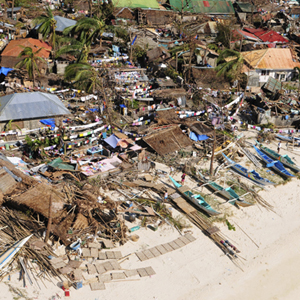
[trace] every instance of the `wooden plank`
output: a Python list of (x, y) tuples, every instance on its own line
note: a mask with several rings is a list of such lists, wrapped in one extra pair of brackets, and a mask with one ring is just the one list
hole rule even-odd
[(186, 243), (182, 242), (179, 238), (173, 241), (180, 247), (180, 248), (186, 245), (184, 244)]
[(145, 267), (145, 269), (148, 275), (151, 276), (156, 274), (156, 273), (150, 265), (149, 267)]
[(63, 257), (56, 257), (58, 258), (55, 257), (50, 260), (51, 265), (54, 265), (59, 263), (64, 262), (62, 258)]
[(119, 259), (123, 257), (121, 251), (114, 251), (115, 259)]
[(179, 239), (186, 245), (190, 243), (190, 241), (184, 236), (180, 236)]
[(211, 235), (220, 231), (220, 230), (217, 226), (213, 226), (206, 229), (206, 231)]
[(189, 233), (184, 235), (190, 242), (192, 242), (196, 240), (196, 238), (194, 237)]
[(59, 262), (55, 264), (51, 265), (54, 267), (52, 268), (58, 269), (62, 268), (66, 266), (66, 263), (64, 261), (60, 261), (62, 262)]
[(91, 253), (90, 249), (86, 248), (82, 248), (82, 257), (91, 257)]
[(148, 274), (145, 269), (146, 268), (138, 268), (137, 271), (140, 276), (140, 277), (144, 277), (148, 276)]
[(168, 252), (162, 245), (158, 245), (157, 247), (156, 245), (156, 248), (162, 255), (167, 253)]
[(110, 261), (110, 262), (114, 270), (120, 270), (121, 268), (120, 264), (115, 260), (114, 260)]
[(97, 272), (97, 271), (94, 265), (92, 264), (87, 264), (88, 273), (91, 274), (96, 274)]
[(182, 186), (179, 188), (177, 189), (182, 193), (183, 193), (191, 190), (190, 189), (188, 186), (182, 185), (184, 186)]
[(107, 251), (105, 252), (107, 259), (115, 259), (115, 256), (114, 251)]
[(148, 259), (144, 253), (142, 252), (135, 252), (135, 253), (140, 260), (140, 261), (144, 261)]
[(111, 275), (109, 274), (103, 274), (99, 276), (99, 280), (102, 282), (110, 282), (111, 280)]
[(80, 269), (76, 269), (73, 271), (73, 275), (74, 281), (79, 281), (83, 279), (82, 272), (82, 270)]
[(96, 248), (91, 248), (90, 253), (91, 253), (91, 257), (96, 258), (98, 258), (99, 250)]
[(161, 253), (155, 248), (157, 247), (152, 247), (154, 248), (150, 248), (149, 251), (154, 255), (152, 256), (157, 257), (161, 255)]
[(145, 256), (149, 259), (154, 258), (154, 255), (147, 249), (148, 250), (144, 250), (143, 252)]
[(92, 282), (91, 284), (90, 282), (90, 287), (92, 291), (101, 290), (105, 290), (105, 284), (102, 282)]
[(114, 269), (113, 268), (110, 262), (105, 262), (104, 264), (103, 262), (103, 267), (104, 267), (106, 271), (110, 271)]
[(118, 273), (111, 273), (112, 280), (116, 280), (125, 279), (126, 277), (124, 273), (125, 272), (122, 272)]
[(114, 248), (114, 245), (112, 241), (110, 240), (103, 239), (102, 241), (103, 243), (105, 248), (110, 249), (110, 248)]
[(98, 256), (99, 260), (103, 260), (107, 259), (105, 252), (99, 251)]
[(83, 261), (71, 260), (70, 260), (67, 265), (75, 269), (79, 268), (81, 266), (82, 262)]
[(68, 266), (62, 267), (64, 268), (59, 269), (59, 272), (63, 275), (65, 275), (70, 273), (75, 270), (74, 269), (74, 268), (71, 267), (67, 265)]
[(99, 275), (100, 273), (100, 275), (105, 273), (106, 271), (106, 270), (103, 265), (104, 264), (95, 263), (97, 264), (94, 264), (96, 269), (98, 273)]
[(162, 245), (166, 250), (168, 252), (175, 250), (167, 243), (166, 244), (162, 244)]
[(101, 244), (100, 243), (90, 242), (89, 241), (88, 246), (89, 248), (93, 248), (100, 249), (101, 248)]
[(134, 270), (125, 270), (124, 272), (126, 276), (126, 277), (130, 277), (134, 276), (139, 275), (136, 269), (132, 269)]
[(172, 242), (168, 243), (174, 250), (176, 250), (180, 248), (173, 240)]
[(196, 209), (188, 203), (187, 202), (186, 200), (181, 197), (177, 198), (172, 200), (177, 204), (179, 208), (183, 210), (185, 213), (189, 214), (196, 211)]

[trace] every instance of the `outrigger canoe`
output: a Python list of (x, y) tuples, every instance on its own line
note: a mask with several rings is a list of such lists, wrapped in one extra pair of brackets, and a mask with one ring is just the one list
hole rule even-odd
[(276, 184), (267, 179), (262, 177), (255, 171), (254, 170), (250, 171), (249, 171), (244, 167), (236, 163), (225, 155), (226, 154), (222, 153), (223, 156), (226, 160), (229, 165), (230, 165), (231, 169), (238, 173), (240, 175), (246, 178), (259, 185), (264, 186), (269, 185), (273, 185)]
[(262, 160), (266, 163), (268, 168), (272, 168), (281, 175), (285, 177), (294, 177), (294, 175), (293, 175), (286, 170), (283, 165), (280, 161), (274, 160), (272, 159), (261, 151), (255, 146), (253, 145), (254, 148), (257, 153)]
[(221, 213), (216, 211), (204, 200), (204, 198), (199, 194), (194, 194), (187, 186), (183, 186), (170, 176), (169, 176), (178, 193), (185, 199), (191, 202), (195, 205), (200, 209), (211, 216), (217, 215)]
[(200, 180), (205, 184), (206, 184), (208, 188), (209, 188), (218, 194), (222, 196), (226, 199), (227, 199), (230, 204), (245, 207), (253, 205), (253, 204), (250, 203), (240, 198), (240, 197), (231, 187), (225, 188), (219, 185), (215, 182), (214, 181), (210, 181), (206, 178), (205, 178), (203, 174), (199, 172), (199, 174), (201, 178)]
[(256, 142), (258, 146), (259, 146), (260, 150), (269, 156), (273, 159), (274, 159), (281, 162), (283, 165), (289, 168), (295, 172), (299, 172), (300, 170), (300, 169), (292, 160), (289, 156), (285, 155), (281, 155), (277, 153), (277, 152), (266, 147), (257, 141)]

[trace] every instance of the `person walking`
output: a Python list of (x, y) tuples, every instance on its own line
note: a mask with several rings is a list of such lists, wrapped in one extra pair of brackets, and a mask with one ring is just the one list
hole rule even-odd
[(174, 170), (173, 166), (170, 166), (170, 175), (172, 175), (173, 174)]
[(279, 140), (277, 151), (278, 151), (278, 155), (279, 154), (281, 146), (281, 142)]
[(184, 172), (181, 177), (181, 184), (184, 185), (184, 183), (186, 175)]
[(165, 192), (164, 197), (165, 203), (167, 201), (168, 197), (168, 192)]

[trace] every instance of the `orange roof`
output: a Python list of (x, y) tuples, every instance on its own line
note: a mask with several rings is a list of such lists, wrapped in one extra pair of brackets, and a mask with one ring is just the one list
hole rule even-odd
[(23, 50), (23, 48), (19, 46), (28, 47), (32, 48), (34, 52), (35, 52), (41, 48), (45, 48), (39, 52), (39, 56), (46, 59), (49, 58), (50, 52), (52, 48), (49, 44), (36, 39), (30, 38), (25, 38), (27, 39), (14, 40), (10, 41), (2, 53), (1, 56), (8, 56), (17, 57)]
[(245, 62), (253, 68), (256, 69), (267, 69), (272, 70), (270, 69), (281, 70), (288, 70), (292, 69), (297, 66), (300, 67), (300, 62), (294, 62), (290, 49), (286, 48), (266, 48), (268, 49), (256, 50), (248, 52), (242, 52)]

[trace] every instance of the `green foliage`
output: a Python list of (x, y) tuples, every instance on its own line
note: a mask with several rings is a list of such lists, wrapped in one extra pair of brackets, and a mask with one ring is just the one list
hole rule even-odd
[(235, 80), (239, 78), (241, 74), (241, 70), (243, 65), (243, 56), (238, 52), (233, 50), (227, 49), (223, 51), (222, 51), (219, 56), (217, 60), (218, 65), (217, 65), (216, 69), (217, 73), (217, 76), (222, 76), (224, 75), (227, 79), (231, 81)]
[(234, 225), (233, 225), (226, 219), (225, 221), (229, 231), (230, 230), (236, 231), (236, 229)]
[(168, 76), (174, 80), (176, 80), (179, 75), (179, 73), (174, 70), (171, 66), (168, 66), (168, 67), (165, 72), (165, 75)]
[(126, 47), (127, 47), (127, 45), (130, 41), (130, 37), (126, 28), (122, 27), (118, 27), (116, 28), (115, 29), (115, 33), (116, 37), (123, 40), (125, 42), (121, 43), (121, 44)]
[(274, 124), (269, 122), (270, 123), (258, 125), (256, 126), (260, 126), (262, 129), (265, 128), (274, 129), (275, 127), (275, 125)]
[(218, 22), (217, 25), (217, 29), (218, 33), (216, 38), (215, 41), (217, 43), (222, 43), (223, 46), (227, 48), (230, 48), (231, 32), (231, 27), (225, 24)]
[(138, 46), (134, 46), (133, 48), (132, 57), (133, 55), (133, 60), (138, 60), (136, 59), (143, 58), (145, 55), (146, 57), (147, 50), (142, 48), (143, 47)]
[(92, 92), (96, 91), (98, 89), (102, 89), (102, 79), (99, 75), (98, 71), (96, 71), (94, 67), (87, 63), (74, 63), (76, 64), (71, 64), (66, 67), (64, 76), (66, 81), (72, 82), (72, 83), (75, 87), (79, 89), (84, 90), (89, 93)]

